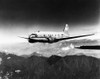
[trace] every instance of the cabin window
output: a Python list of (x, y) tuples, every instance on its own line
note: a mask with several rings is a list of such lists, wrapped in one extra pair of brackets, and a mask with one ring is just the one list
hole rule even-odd
[(64, 37), (64, 34), (62, 34), (62, 37)]

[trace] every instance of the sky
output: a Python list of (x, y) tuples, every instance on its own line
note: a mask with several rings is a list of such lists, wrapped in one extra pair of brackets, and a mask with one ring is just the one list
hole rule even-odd
[(93, 24), (97, 23), (98, 19), (99, 11), (99, 0), (0, 0), (1, 1), (0, 4), (0, 22), (4, 24), (6, 23), (7, 24), (12, 24), (10, 23), (17, 24), (21, 25), (19, 24), (28, 25), (24, 27), (27, 27), (31, 25), (37, 24), (42, 25), (50, 25), (48, 24), (52, 25), (53, 24), (58, 25), (62, 25), (66, 23), (71, 24), (69, 25), (86, 24)]
[[(0, 0), (0, 32), (1, 42), (6, 41), (11, 42), (19, 39), (15, 38), (18, 36), (26, 36), (28, 35), (34, 31), (40, 30), (47, 31), (62, 31), (66, 23), (68, 24), (71, 30), (69, 30), (73, 36), (76, 32), (76, 34), (86, 33), (94, 31), (94, 30), (98, 25), (100, 20), (99, 19), (99, 14), (100, 16), (99, 9), (99, 5), (100, 1), (98, 0)], [(78, 29), (78, 33), (77, 31)], [(20, 38), (19, 40), (21, 40)]]

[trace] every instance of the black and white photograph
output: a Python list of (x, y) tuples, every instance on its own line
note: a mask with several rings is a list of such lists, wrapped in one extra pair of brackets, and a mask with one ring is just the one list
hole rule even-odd
[(0, 0), (0, 79), (100, 79), (100, 1), (98, 0)]

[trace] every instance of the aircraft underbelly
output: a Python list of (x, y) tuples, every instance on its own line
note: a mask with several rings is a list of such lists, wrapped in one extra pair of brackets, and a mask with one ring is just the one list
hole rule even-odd
[(48, 40), (45, 38), (32, 38), (32, 40)]

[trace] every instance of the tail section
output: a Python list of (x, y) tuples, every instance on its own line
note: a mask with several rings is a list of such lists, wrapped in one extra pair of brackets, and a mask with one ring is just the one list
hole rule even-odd
[(69, 30), (68, 24), (66, 24), (65, 28), (63, 30), (64, 34), (69, 36), (68, 30)]

